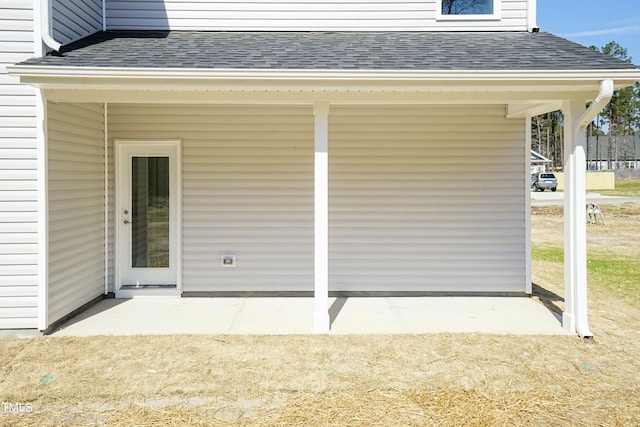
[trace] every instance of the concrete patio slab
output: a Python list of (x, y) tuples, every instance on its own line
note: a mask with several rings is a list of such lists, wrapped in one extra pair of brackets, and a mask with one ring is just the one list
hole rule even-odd
[[(313, 298), (268, 298), (157, 298), (105, 299), (63, 324), (51, 335), (58, 336), (137, 335), (196, 334), (238, 334), (281, 335), (313, 333)], [(462, 333), (571, 335), (562, 328), (558, 316), (534, 300), (526, 297), (350, 297), (330, 298), (331, 334), (403, 334)]]

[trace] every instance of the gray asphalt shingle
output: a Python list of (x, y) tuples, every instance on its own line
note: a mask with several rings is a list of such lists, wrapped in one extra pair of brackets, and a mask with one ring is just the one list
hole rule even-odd
[(95, 34), (63, 48), (60, 56), (50, 55), (25, 61), (22, 65), (103, 67), (226, 69), (385, 70), (570, 70), (634, 69), (635, 65), (601, 54), (590, 49), (548, 33), (508, 32), (256, 32), (136, 31), (109, 31)]

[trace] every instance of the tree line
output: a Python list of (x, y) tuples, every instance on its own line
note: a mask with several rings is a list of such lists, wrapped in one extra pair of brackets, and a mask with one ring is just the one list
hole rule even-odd
[[(635, 151), (620, 149), (619, 145), (630, 136), (638, 136), (638, 144), (640, 144), (640, 81), (636, 85), (615, 91), (610, 102), (587, 128), (587, 135), (589, 139), (597, 139), (601, 136), (608, 136), (606, 150), (595, 155), (595, 153), (591, 153), (590, 158), (601, 157), (596, 160), (603, 161), (604, 167), (599, 162), (596, 168), (615, 169), (614, 164), (622, 162), (619, 166), (624, 166), (624, 160), (640, 160), (625, 158), (629, 156), (637, 157)], [(551, 167), (557, 169), (562, 168), (564, 155), (563, 138), (564, 119), (561, 110), (532, 117), (532, 149), (551, 160)], [(627, 49), (612, 41), (601, 48), (590, 46), (594, 50), (609, 55), (630, 63), (632, 59), (628, 54)]]

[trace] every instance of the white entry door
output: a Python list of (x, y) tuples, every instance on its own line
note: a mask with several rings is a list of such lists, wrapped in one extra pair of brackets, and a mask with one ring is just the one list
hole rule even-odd
[(159, 141), (137, 142), (120, 140), (116, 143), (116, 205), (115, 209), (116, 235), (116, 297), (171, 295), (179, 295), (179, 212), (179, 141)]

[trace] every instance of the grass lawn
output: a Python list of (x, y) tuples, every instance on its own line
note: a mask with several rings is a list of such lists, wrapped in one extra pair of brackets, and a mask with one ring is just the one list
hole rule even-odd
[[(640, 307), (640, 262), (638, 259), (619, 259), (613, 254), (600, 253), (589, 257), (587, 263), (587, 273), (591, 287), (598, 291), (604, 291), (621, 299), (625, 299), (629, 302), (634, 304)], [(554, 264), (559, 274), (564, 269), (564, 252), (562, 248), (538, 247), (532, 248), (532, 257), (534, 261), (548, 264)]]
[[(615, 206), (601, 205), (608, 225), (588, 225), (590, 326), (596, 338), (586, 341), (574, 336), (513, 336), (466, 334), (348, 336), (154, 336), (26, 339), (0, 340), (0, 402), (22, 404), (23, 412), (15, 413), (0, 409), (0, 426), (100, 425), (115, 426), (491, 426), (637, 426), (640, 419), (640, 345), (636, 335), (640, 329), (640, 307), (638, 303), (640, 244), (640, 204)], [(563, 310), (562, 211), (556, 207), (533, 208), (532, 214), (534, 297), (555, 313)]]
[(613, 190), (598, 190), (597, 192), (603, 195), (613, 196), (636, 197), (640, 197), (640, 179), (627, 179), (623, 180), (616, 180), (615, 185), (616, 188)]

